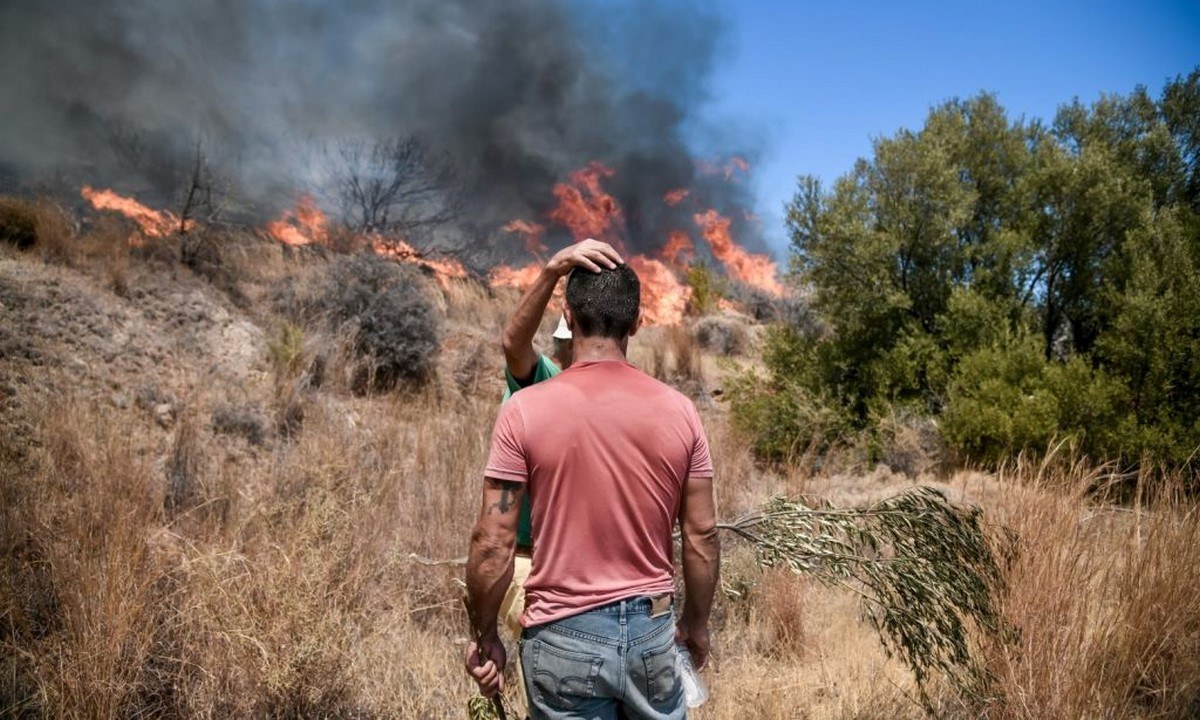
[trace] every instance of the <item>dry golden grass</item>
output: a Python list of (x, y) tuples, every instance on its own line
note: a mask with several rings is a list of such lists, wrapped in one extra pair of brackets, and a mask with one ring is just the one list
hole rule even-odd
[[(175, 423), (163, 428), (138, 407), (122, 408), (84, 394), (63, 371), (39, 368), (37, 382), (5, 382), (15, 401), (0, 413), (0, 538), (7, 561), (0, 588), (0, 716), (91, 718), (142, 717), (331, 717), (462, 718), (474, 688), (459, 667), (465, 618), (459, 603), (461, 565), (425, 565), (418, 558), (460, 559), (477, 509), (480, 473), (500, 392), (498, 331), (512, 300), (464, 282), (440, 296), (447, 327), (438, 379), (421, 390), (358, 398), (336, 378), (318, 386), (306, 379), (316, 355), (336, 356), (336, 340), (308, 332), (290, 340), (281, 333), (257, 392), (269, 416), (285, 418), (294, 404), (304, 409), (294, 434), (272, 432), (262, 446), (212, 431), (209, 411), (225, 401), (195, 367)], [(983, 505), (990, 520), (1012, 527), (1021, 540), (1003, 611), (1018, 632), (1005, 643), (981, 641), (981, 656), (996, 680), (983, 696), (957, 698), (944, 689), (934, 695), (947, 717), (1194, 717), (1200, 710), (1200, 523), (1195, 500), (1161, 494), (1133, 511), (1099, 503), (1084, 491), (1104, 481), (1101, 469), (1020, 465), (994, 476), (963, 475), (943, 483), (958, 497)], [(874, 632), (860, 621), (856, 599), (778, 570), (760, 570), (748, 546), (728, 539), (714, 624), (716, 651), (708, 678), (713, 697), (695, 718), (914, 718), (923, 716), (908, 670), (884, 656)], [(720, 517), (735, 518), (774, 494), (820, 493), (843, 503), (876, 499), (912, 481), (889, 473), (813, 477), (806, 471), (759, 467), (717, 406), (703, 410), (716, 462)], [(633, 339), (634, 362), (662, 353), (669, 373), (695, 344), (654, 331)], [(279, 258), (244, 274), (250, 298), (293, 268)], [(685, 358), (693, 382), (719, 383), (712, 365)], [(35, 370), (0, 361), (7, 380)]]
[(1079, 467), (1072, 471), (1047, 465), (1039, 467), (1018, 467), (999, 474), (1005, 492), (995, 500), (995, 517), (1016, 532), (1021, 546), (1004, 612), (1018, 632), (1012, 642), (992, 644), (983, 654), (995, 679), (991, 716), (1003, 718), (1124, 717), (1195, 717), (1200, 715), (1200, 533), (1200, 505), (1167, 487), (1150, 499), (1127, 508), (1110, 506), (1093, 500), (1089, 490), (1105, 483), (1104, 471)]

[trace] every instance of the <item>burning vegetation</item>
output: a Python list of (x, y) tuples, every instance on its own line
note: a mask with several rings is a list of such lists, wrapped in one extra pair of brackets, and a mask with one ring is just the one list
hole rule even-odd
[[(642, 280), (644, 321), (651, 325), (671, 326), (681, 324), (694, 291), (686, 282), (689, 266), (698, 259), (698, 249), (687, 229), (673, 228), (666, 231), (664, 238), (643, 240), (639, 245), (661, 245), (653, 255), (629, 252), (629, 233), (620, 201), (605, 189), (605, 181), (614, 177), (616, 170), (594, 160), (552, 188), (556, 203), (542, 218), (545, 223), (517, 217), (502, 226), (502, 233), (519, 236), (530, 262), (520, 267), (498, 262), (486, 272), (490, 287), (525, 289), (540, 273), (549, 235), (569, 236), (574, 242), (592, 237), (610, 243), (621, 252)], [(692, 213), (694, 228), (708, 252), (730, 278), (779, 299), (784, 293), (775, 263), (768, 256), (750, 253), (733, 239), (732, 221), (711, 207)], [(397, 233), (343, 229), (349, 236), (348, 249), (366, 249), (400, 264), (416, 265), (432, 275), (443, 288), (471, 275), (463, 261), (455, 257), (435, 257), (421, 251)], [(114, 212), (131, 220), (137, 228), (129, 243), (135, 245), (176, 233), (185, 234), (195, 228), (194, 220), (184, 220), (169, 211), (154, 209), (110, 189), (96, 189), (85, 185), (81, 192), (96, 210)], [(301, 194), (293, 206), (263, 226), (266, 235), (285, 246), (331, 246), (335, 234), (332, 220), (310, 194)], [(689, 201), (693, 194), (681, 187), (663, 194), (661, 203), (672, 209)], [(735, 169), (749, 169), (744, 160), (736, 158), (721, 172), (727, 176)], [(712, 172), (707, 164), (699, 163), (702, 172)]]
[[(340, 3), (315, 3), (299, 14), (271, 0), (253, 0), (220, 9), (197, 4), (164, 7), (141, 0), (104, 10), (104, 23), (79, 23), (95, 9), (81, 0), (53, 0), (53, 13), (16, 5), (0, 28), (0, 54), (24, 71), (0, 77), (0, 86), (28, 112), (0, 130), (0, 183), (6, 192), (29, 194), (46, 185), (71, 195), (80, 189), (95, 209), (128, 217), (137, 228), (130, 245), (149, 243), (203, 226), (250, 226), (284, 246), (373, 251), (399, 263), (421, 267), (445, 287), (468, 276), (483, 279), (494, 288), (523, 288), (538, 274), (534, 266), (571, 241), (592, 238), (611, 243), (643, 276), (648, 317), (661, 324), (678, 324), (690, 300), (687, 271), (697, 263), (776, 298), (782, 291), (759, 226), (750, 220), (754, 201), (747, 178), (756, 152), (753, 142), (711, 151), (691, 147), (684, 129), (696, 120), (722, 23), (711, 8), (674, 9), (652, 3), (607, 19), (611, 34), (582, 33), (589, 10), (576, 4), (545, 0), (482, 6), (462, 0), (432, 3), (367, 1), (351, 13)], [(621, 58), (645, 57), (657, 57), (653, 69), (625, 67)], [(24, 58), (44, 54), (33, 66)]]
[(186, 232), (194, 225), (191, 221), (185, 222), (169, 211), (152, 209), (133, 199), (121, 195), (110, 189), (96, 189), (84, 184), (80, 194), (98, 210), (107, 210), (116, 212), (132, 220), (145, 238), (157, 238), (166, 236), (176, 232)]

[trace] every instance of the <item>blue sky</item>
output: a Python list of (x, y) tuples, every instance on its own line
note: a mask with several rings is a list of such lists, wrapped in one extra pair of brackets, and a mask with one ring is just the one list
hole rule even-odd
[(729, 28), (728, 46), (716, 64), (712, 101), (705, 114), (706, 126), (730, 128), (763, 140), (765, 152), (755, 168), (754, 179), (769, 241), (781, 253), (786, 243), (781, 219), (783, 203), (791, 197), (797, 174), (817, 174), (827, 186), (850, 168), (856, 158), (870, 155), (872, 138), (891, 135), (902, 127), (919, 128), (931, 106), (949, 98), (993, 91), (1011, 116), (1051, 118), (1059, 105), (1077, 97), (1089, 103), (1103, 93), (1125, 93), (1144, 83), (1156, 97), (1168, 77), (1187, 73), (1200, 62), (1200, 1), (1080, 2), (1012, 0), (1005, 2), (739, 2), (723, 0)]

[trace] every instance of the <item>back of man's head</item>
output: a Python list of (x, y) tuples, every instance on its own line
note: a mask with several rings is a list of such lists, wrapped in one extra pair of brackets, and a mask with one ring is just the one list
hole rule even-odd
[(568, 280), (566, 291), (566, 302), (571, 311), (574, 323), (574, 333), (584, 337), (602, 337), (620, 340), (631, 334), (636, 328), (640, 299), (640, 283), (636, 274), (628, 265), (618, 264), (614, 269), (603, 269), (598, 273), (582, 270), (573, 271)]

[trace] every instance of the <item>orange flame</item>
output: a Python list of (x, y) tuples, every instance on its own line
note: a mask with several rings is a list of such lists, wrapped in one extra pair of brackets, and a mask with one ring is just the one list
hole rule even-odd
[(694, 215), (694, 220), (701, 229), (702, 235), (708, 243), (715, 257), (724, 264), (730, 276), (749, 285), (759, 288), (777, 297), (783, 295), (783, 288), (777, 279), (778, 271), (776, 263), (766, 256), (748, 253), (734, 242), (730, 232), (731, 221), (718, 213), (713, 208), (705, 212)]
[(511, 287), (524, 290), (531, 286), (541, 272), (543, 267), (541, 263), (535, 262), (519, 268), (515, 268), (502, 264), (491, 269), (489, 277), (489, 284), (493, 287)]
[(386, 238), (375, 234), (371, 239), (372, 250), (377, 254), (403, 264), (413, 264), (428, 270), (443, 289), (449, 289), (451, 279), (462, 279), (467, 277), (467, 271), (458, 261), (451, 259), (433, 259), (427, 257), (407, 243), (397, 238)]
[(687, 198), (690, 192), (687, 188), (676, 188), (665, 193), (663, 199), (666, 204), (673, 207), (679, 205), (683, 200)]
[[(131, 198), (123, 196), (110, 189), (95, 189), (86, 185), (81, 188), (81, 195), (86, 199), (98, 210), (115, 211), (134, 221), (145, 236), (152, 237), (165, 237), (181, 228), (180, 218), (165, 210), (154, 210)], [(183, 230), (189, 230), (195, 225), (190, 219), (183, 226)]]
[(316, 205), (311, 196), (303, 194), (297, 201), (293, 209), (285, 211), (280, 218), (267, 224), (267, 232), (277, 240), (285, 244), (296, 246), (312, 244), (327, 244), (329, 239), (328, 218)]
[(668, 240), (659, 253), (659, 258), (670, 265), (679, 266), (689, 263), (694, 255), (694, 246), (691, 240), (683, 230), (670, 230), (668, 234)]
[(735, 173), (748, 174), (750, 167), (748, 161), (740, 156), (732, 156), (723, 164), (715, 164), (702, 160), (697, 160), (696, 164), (701, 173), (708, 175), (723, 175), (726, 181), (732, 180)]
[(545, 230), (543, 225), (522, 220), (513, 220), (502, 227), (504, 231), (521, 234), (525, 241), (526, 249), (530, 254), (539, 255), (547, 252), (547, 247), (542, 241)]
[[(668, 266), (657, 260), (640, 255), (629, 258), (629, 265), (638, 274), (642, 289), (641, 305), (643, 321), (646, 325), (676, 325), (682, 322), (686, 306), (691, 296), (691, 289), (680, 282)], [(526, 266), (514, 268), (507, 265), (498, 265), (491, 270), (489, 280), (493, 288), (508, 287), (524, 290), (531, 286), (543, 269), (543, 265), (537, 261)], [(562, 293), (562, 284), (556, 290), (556, 296)]]
[(587, 166), (571, 174), (569, 183), (557, 183), (552, 191), (560, 203), (547, 216), (566, 227), (577, 241), (589, 238), (606, 240), (624, 255), (625, 250), (620, 234), (624, 224), (621, 208), (614, 197), (604, 191), (600, 184), (601, 178), (611, 177), (614, 173), (612, 169), (594, 161)]
[[(556, 184), (553, 191), (559, 204), (547, 214), (549, 219), (566, 227), (577, 242), (590, 237), (607, 241), (623, 255), (627, 255), (621, 236), (624, 229), (624, 216), (616, 199), (601, 187), (601, 180), (613, 176), (614, 171), (598, 162), (593, 162), (571, 174), (568, 182)], [(669, 267), (659, 260), (638, 255), (629, 258), (629, 264), (639, 276), (642, 284), (642, 310), (644, 322), (649, 325), (668, 325), (680, 323), (692, 290), (681, 284)], [(537, 262), (518, 268), (502, 265), (492, 268), (489, 283), (494, 287), (513, 287), (524, 290), (534, 282), (542, 270), (542, 263)], [(505, 225), (505, 230), (522, 233), (531, 253), (545, 252), (546, 248), (541, 242), (543, 226), (516, 220)], [(691, 248), (691, 242), (683, 231), (672, 231), (671, 236), (671, 259), (676, 259)], [(668, 192), (664, 200), (672, 204), (680, 202), (689, 194), (685, 188)]]
[(629, 266), (638, 274), (641, 285), (641, 308), (643, 323), (650, 325), (678, 325), (683, 321), (685, 309), (692, 293), (691, 288), (680, 283), (670, 268), (661, 262), (638, 254), (629, 259)]

